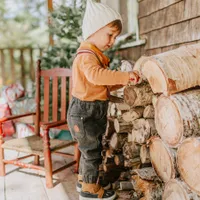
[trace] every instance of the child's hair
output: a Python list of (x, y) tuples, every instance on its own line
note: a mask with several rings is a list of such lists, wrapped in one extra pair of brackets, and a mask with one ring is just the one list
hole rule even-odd
[(117, 30), (117, 32), (118, 30), (120, 34), (122, 30), (122, 24), (120, 20), (114, 20), (116, 21), (112, 21), (112, 22), (108, 24), (108, 26), (113, 27), (115, 27)]

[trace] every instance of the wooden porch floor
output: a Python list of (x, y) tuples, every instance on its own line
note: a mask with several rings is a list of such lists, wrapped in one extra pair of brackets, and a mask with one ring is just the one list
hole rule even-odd
[[(38, 172), (34, 170), (30, 169), (24, 169), (11, 165), (6, 165), (6, 173), (7, 173), (5, 177), (0, 177), (0, 200), (78, 200), (78, 194), (75, 188), (77, 177), (77, 175), (72, 172), (73, 168), (72, 167), (61, 172), (54, 176), (55, 187), (51, 189), (47, 189), (45, 183), (44, 172)], [(56, 156), (53, 164), (55, 168), (56, 168), (70, 161), (70, 159), (66, 159)], [(17, 152), (9, 150), (5, 150), (5, 155), (7, 159), (11, 159), (17, 155)], [(31, 160), (26, 159), (29, 163)]]
[[(45, 182), (44, 172), (39, 172), (35, 170), (18, 168), (17, 166), (10, 165), (6, 165), (6, 177), (0, 177), (0, 200), (79, 200), (79, 195), (75, 189), (77, 179), (77, 175), (73, 173), (73, 167), (67, 169), (57, 174), (54, 178), (55, 187), (51, 189), (47, 189)], [(57, 156), (53, 156), (53, 170), (71, 161), (71, 158), (68, 159)], [(130, 200), (132, 199), (128, 191), (117, 191), (117, 200)], [(5, 155), (6, 159), (11, 159), (16, 158), (17, 154), (19, 156), (23, 156), (23, 154), (19, 154), (15, 151), (5, 150)], [(33, 158), (28, 158), (25, 162), (32, 162)], [(68, 153), (73, 152), (73, 147), (68, 151)]]

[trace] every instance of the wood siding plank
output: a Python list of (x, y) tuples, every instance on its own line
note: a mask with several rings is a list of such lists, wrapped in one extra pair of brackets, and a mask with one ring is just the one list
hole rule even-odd
[(151, 14), (161, 9), (163, 9), (169, 6), (178, 2), (182, 1), (184, 0), (145, 0), (140, 2), (139, 3), (139, 18), (150, 15)]
[(145, 49), (151, 49), (168, 46), (176, 44), (189, 42), (193, 41), (198, 40), (200, 39), (200, 27), (199, 25), (200, 21), (200, 17), (187, 21), (181, 23), (175, 24), (171, 26), (161, 29), (151, 32), (145, 35), (143, 35), (143, 37), (147, 37), (147, 43), (145, 47)]
[(160, 10), (152, 14), (147, 17), (144, 17), (139, 20), (140, 28), (140, 34), (142, 34), (150, 32), (154, 30), (160, 29), (173, 24), (178, 23), (200, 16), (200, 2), (199, 0), (195, 0), (191, 2), (190, 0), (185, 0), (187, 1), (182, 1), (172, 5), (166, 8), (167, 9)]

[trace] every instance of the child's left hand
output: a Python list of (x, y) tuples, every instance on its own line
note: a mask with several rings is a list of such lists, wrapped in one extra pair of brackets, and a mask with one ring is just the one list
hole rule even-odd
[(135, 70), (131, 72), (129, 72), (129, 84), (131, 85), (135, 85), (139, 83), (140, 83), (140, 79), (141, 79), (139, 75), (139, 72)]

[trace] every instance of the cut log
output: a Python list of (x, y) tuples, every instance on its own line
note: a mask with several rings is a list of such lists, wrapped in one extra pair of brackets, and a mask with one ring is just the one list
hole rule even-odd
[(141, 67), (141, 72), (148, 80), (154, 93), (163, 93), (167, 95), (173, 94), (195, 86), (200, 85), (200, 70), (199, 66), (200, 60), (200, 43), (195, 45), (190, 45), (173, 50), (149, 57), (143, 64)]
[(155, 115), (154, 111), (154, 107), (152, 105), (148, 105), (144, 110), (143, 115), (144, 118), (152, 118), (153, 119)]
[(105, 133), (105, 137), (106, 139), (110, 139), (114, 132), (115, 132), (114, 123), (114, 119), (108, 119), (107, 124), (106, 132)]
[(114, 133), (111, 138), (110, 143), (110, 145), (109, 145), (111, 149), (115, 150), (113, 151), (118, 151), (122, 148), (124, 144), (127, 140), (127, 138), (128, 134), (126, 133)]
[(140, 82), (141, 81), (142, 83), (143, 79), (145, 82), (147, 80), (145, 76), (143, 75), (141, 71), (141, 67), (145, 61), (147, 59), (145, 58), (149, 58), (146, 56), (141, 56), (136, 62), (133, 69), (139, 72), (139, 74), (141, 78)]
[(177, 156), (177, 162), (178, 170), (182, 179), (183, 179), (185, 183), (189, 186), (192, 191), (198, 193), (196, 194), (200, 195), (200, 152), (200, 138), (187, 138), (187, 139), (183, 141), (181, 145), (178, 147)]
[(141, 179), (145, 180), (154, 181), (158, 181), (159, 179), (155, 171), (152, 167), (146, 167), (148, 168), (135, 169), (131, 171), (132, 176), (133, 175), (137, 174)]
[(171, 179), (175, 178), (177, 172), (175, 162), (176, 151), (172, 149), (170, 149), (159, 137), (155, 137), (155, 136), (151, 138), (149, 143), (150, 153), (151, 162), (158, 176), (164, 182), (166, 182), (170, 180)]
[(129, 142), (125, 142), (125, 143), (123, 147), (123, 154), (125, 159), (130, 160), (128, 159), (138, 158), (140, 154), (140, 145), (134, 144), (136, 143)]
[(149, 181), (141, 179), (138, 175), (134, 175), (133, 177), (132, 175), (134, 189), (137, 193), (139, 197), (144, 197), (141, 199), (146, 200), (161, 200), (162, 196), (162, 184), (160, 183), (156, 183), (152, 181)]
[(172, 95), (169, 97), (164, 96), (160, 96), (156, 105), (155, 114), (155, 122), (158, 133), (161, 137), (169, 146), (173, 147), (177, 147), (182, 141), (186, 137), (200, 135), (199, 127), (200, 125), (200, 89), (195, 89), (197, 90), (193, 90), (177, 94)]
[(148, 145), (142, 145), (140, 151), (140, 159), (142, 164), (146, 164), (151, 163), (150, 156), (150, 152), (148, 147), (146, 146)]
[(122, 115), (122, 119), (127, 122), (131, 122), (142, 117), (143, 116), (144, 108), (145, 107), (135, 107), (137, 108), (133, 108), (127, 112), (123, 113)]
[(126, 122), (122, 119), (117, 119), (117, 117), (114, 121), (114, 126), (117, 133), (118, 133), (128, 132), (126, 133), (131, 132), (133, 124), (130, 122)]
[[(160, 95), (156, 95), (154, 94), (152, 98), (152, 103), (154, 108), (155, 109), (158, 98)], [(155, 114), (155, 110), (154, 109), (154, 114)]]
[(120, 190), (133, 190), (134, 189), (133, 184), (131, 181), (120, 181)]
[(162, 199), (165, 200), (199, 200), (199, 197), (195, 194), (190, 191), (184, 182), (178, 179), (170, 179), (172, 180), (168, 181), (166, 185), (164, 190)]
[(124, 99), (123, 101), (123, 98), (117, 96), (111, 95), (109, 97), (109, 101), (113, 103), (123, 103)]
[(116, 108), (117, 110), (126, 111), (130, 110), (130, 106), (128, 104), (124, 103), (116, 103), (115, 106), (116, 104)]
[(124, 164), (124, 156), (121, 154), (117, 154), (116, 156), (115, 154), (114, 161), (117, 166), (121, 165), (122, 167)]
[(132, 86), (126, 86), (124, 90), (124, 99), (125, 103), (132, 107), (142, 106), (146, 106), (151, 104), (152, 103), (152, 99), (153, 93), (151, 88), (149, 84), (145, 82), (142, 83), (138, 85)]
[(153, 119), (145, 119), (141, 118), (141, 119), (136, 120), (133, 122), (132, 137), (132, 141), (137, 143), (140, 144), (145, 144), (150, 137), (151, 136), (155, 135), (157, 132), (156, 127), (155, 129), (155, 124)]
[(124, 167), (130, 168), (133, 169), (138, 169), (140, 167), (141, 163), (140, 158), (138, 157), (135, 158), (127, 160), (124, 161)]

